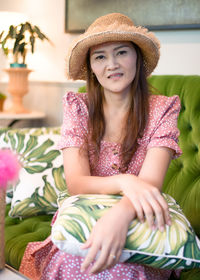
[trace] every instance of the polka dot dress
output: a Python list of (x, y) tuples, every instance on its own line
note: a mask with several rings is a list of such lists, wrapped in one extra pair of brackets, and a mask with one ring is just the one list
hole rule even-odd
[[(169, 278), (171, 271), (167, 270), (161, 270), (138, 264), (126, 263), (118, 263), (113, 267), (95, 275), (90, 275), (86, 272), (81, 273), (80, 268), (83, 258), (77, 256), (73, 256), (59, 250), (51, 241), (50, 237), (45, 240), (46, 241), (29, 243), (26, 249), (20, 268), (21, 272), (31, 279), (38, 280), (76, 280), (99, 280), (97, 279), (110, 280), (164, 280)], [(147, 150), (153, 147), (168, 147), (174, 150), (173, 158), (176, 158), (182, 153), (177, 143), (179, 134), (177, 127), (177, 120), (180, 109), (180, 101), (178, 96), (167, 97), (163, 96), (153, 96), (150, 97), (150, 113), (148, 123), (142, 138), (138, 139), (139, 146), (128, 167), (127, 173), (138, 175), (144, 160)], [(79, 147), (83, 144), (85, 135), (87, 135), (88, 109), (87, 104), (87, 94), (69, 92), (63, 98), (64, 112), (63, 123), (61, 131), (61, 138), (57, 148), (62, 149), (68, 147)], [(109, 176), (119, 174), (120, 158), (119, 159), (120, 144), (103, 141), (101, 143), (99, 159), (97, 164), (95, 165), (92, 151), (89, 150), (89, 159), (91, 170), (91, 175), (100, 176)]]

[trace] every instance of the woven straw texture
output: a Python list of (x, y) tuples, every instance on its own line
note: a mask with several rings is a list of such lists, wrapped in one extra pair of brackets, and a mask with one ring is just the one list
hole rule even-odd
[(5, 265), (4, 249), (5, 245), (4, 240), (4, 232), (5, 216), (5, 190), (1, 188), (0, 189), (0, 269), (3, 269)]

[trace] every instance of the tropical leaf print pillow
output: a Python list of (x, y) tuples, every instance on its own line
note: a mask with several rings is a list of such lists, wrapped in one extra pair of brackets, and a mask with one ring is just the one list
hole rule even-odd
[[(193, 230), (189, 222), (176, 202), (170, 195), (162, 194), (168, 203), (172, 222), (172, 226), (166, 226), (165, 232), (161, 232), (157, 230), (152, 231), (148, 226), (147, 222), (141, 223), (136, 219), (130, 224), (124, 249), (119, 262), (131, 262), (143, 264), (158, 268), (167, 269), (176, 269), (200, 267), (200, 242)], [(87, 254), (87, 250), (81, 250), (80, 247), (88, 238), (93, 227), (98, 219), (105, 214), (107, 210), (120, 200), (122, 196), (110, 195), (77, 195), (66, 198), (65, 193), (61, 193), (58, 199), (59, 209), (57, 218), (52, 228), (51, 238), (54, 244), (61, 250), (70, 254), (84, 256)]]
[(35, 128), (2, 130), (0, 133), (1, 148), (10, 148), (17, 153), (22, 166), (19, 176), (19, 180), (15, 187), (13, 185), (13, 196), (11, 204), (10, 216), (15, 217), (26, 217), (39, 214), (51, 214), (56, 212), (57, 208), (57, 199), (59, 192), (63, 191), (67, 189), (64, 177), (63, 162), (61, 152), (55, 148), (60, 137), (60, 128), (54, 127), (56, 128)]

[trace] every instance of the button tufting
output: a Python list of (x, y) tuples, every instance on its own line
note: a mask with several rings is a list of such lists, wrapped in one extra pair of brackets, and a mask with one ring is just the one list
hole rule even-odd
[(179, 112), (183, 113), (186, 109), (184, 105), (181, 106), (181, 111)]
[(192, 127), (190, 123), (188, 125), (188, 130), (191, 131), (192, 131)]
[(199, 151), (199, 148), (196, 144), (194, 147), (194, 151), (197, 152)]

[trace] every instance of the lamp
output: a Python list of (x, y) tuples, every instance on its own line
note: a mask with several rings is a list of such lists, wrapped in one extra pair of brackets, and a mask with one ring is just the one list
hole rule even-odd
[(8, 30), (10, 25), (17, 25), (23, 22), (27, 21), (28, 17), (25, 14), (16, 12), (0, 11), (0, 33), (4, 30)]

